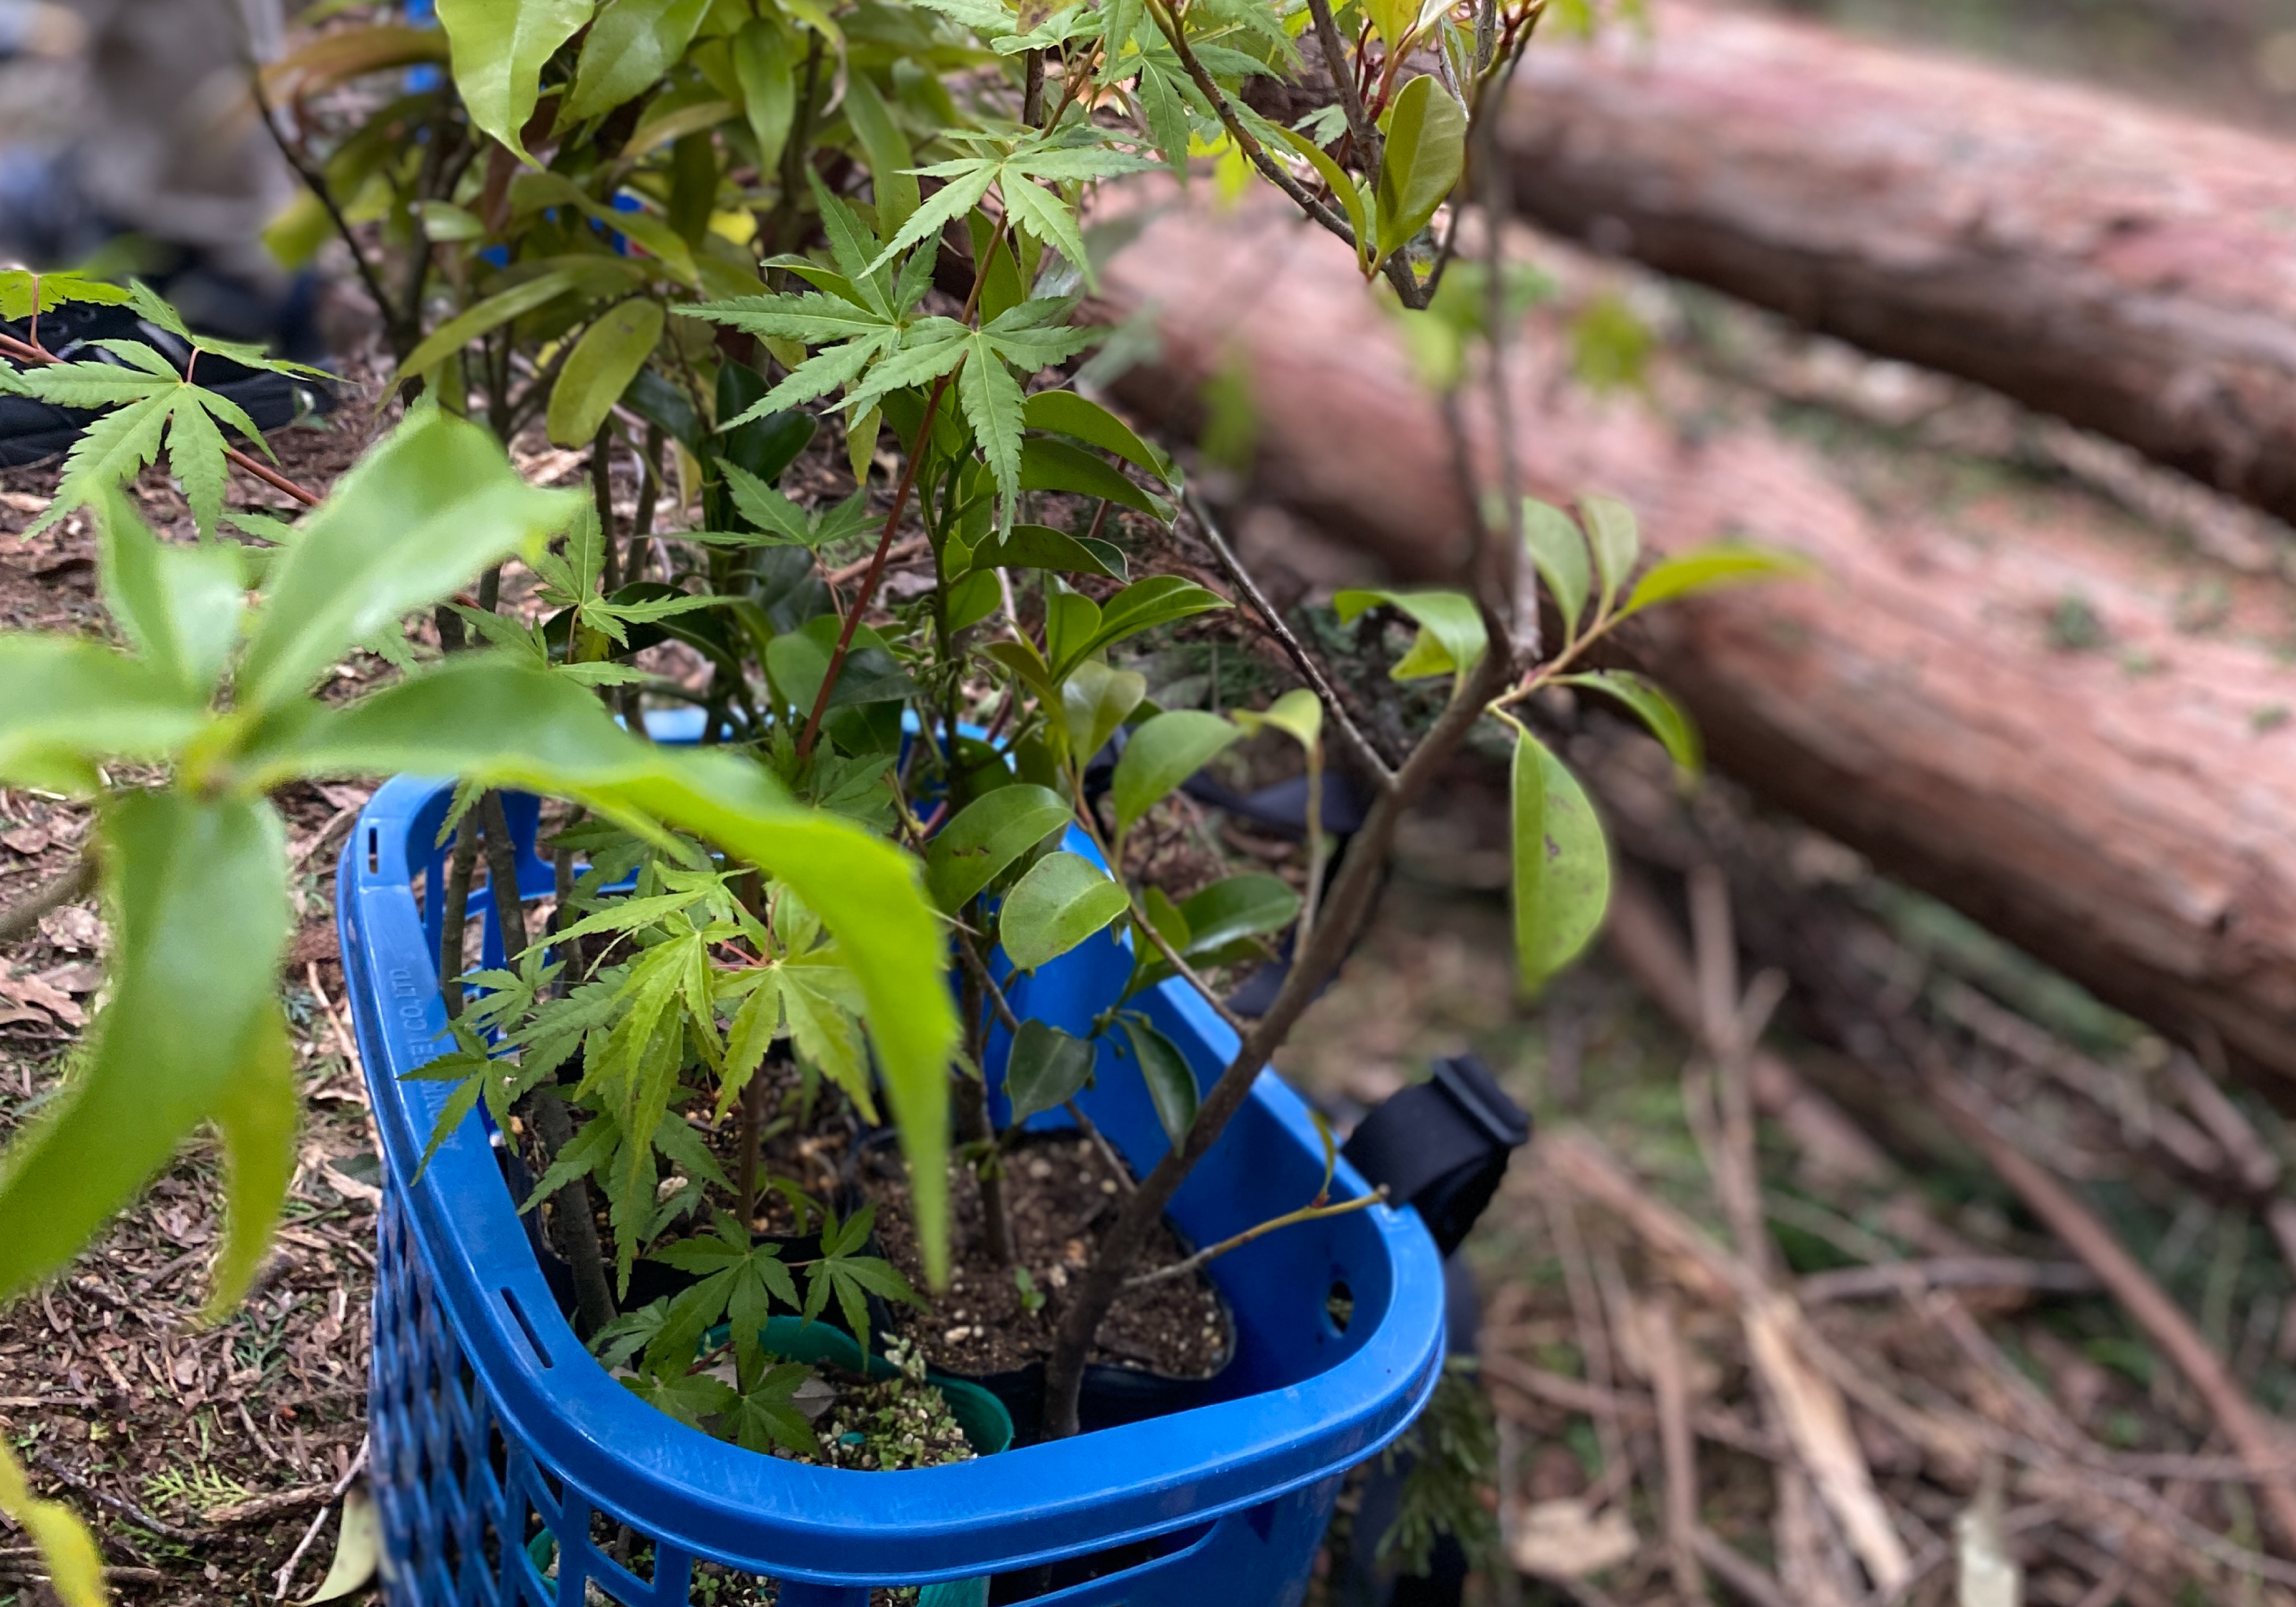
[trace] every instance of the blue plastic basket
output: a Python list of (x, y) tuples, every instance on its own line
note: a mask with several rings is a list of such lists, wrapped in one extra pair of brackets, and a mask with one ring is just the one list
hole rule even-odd
[[(749, 1453), (678, 1424), (636, 1400), (588, 1357), (554, 1304), (477, 1115), (412, 1180), (447, 1086), (399, 1078), (439, 1054), (444, 1018), (436, 980), (438, 899), (419, 900), (414, 879), (444, 886), (437, 836), (451, 797), (443, 783), (401, 777), (381, 789), (364, 812), (341, 861), (338, 914), (348, 987), (386, 1165), (370, 1390), (371, 1474), (382, 1517), (390, 1598), (396, 1607), (661, 1607), (714, 1599), (693, 1587), (697, 1559), (778, 1580), (780, 1607), (865, 1607), (872, 1587), (966, 1579), (1108, 1553), (1121, 1569), (1040, 1599), (1066, 1607), (1284, 1607), (1300, 1600), (1343, 1473), (1399, 1433), (1423, 1405), (1442, 1364), (1443, 1281), (1434, 1247), (1413, 1214), (1380, 1207), (1286, 1229), (1221, 1259), (1210, 1270), (1236, 1313), (1237, 1350), (1215, 1405), (947, 1467), (890, 1473), (814, 1468)], [(1210, 1242), (1312, 1198), (1322, 1177), (1321, 1144), (1301, 1103), (1270, 1075), (1174, 1201), (1171, 1215), (1199, 1242)], [(1104, 936), (1021, 981), (1015, 1008), (1078, 1031), (1122, 984), (1130, 955)], [(1144, 1169), (1168, 1147), (1136, 1072), (1111, 1060), (1081, 1103), (1130, 1160)], [(1148, 999), (1147, 1011), (1209, 1082), (1232, 1054), (1234, 1035), (1177, 982)], [(549, 891), (551, 869), (532, 854), (535, 800), (509, 799), (526, 897)], [(1363, 1183), (1342, 1164), (1338, 1193), (1360, 1193)], [(501, 960), (489, 906), (485, 955)]]

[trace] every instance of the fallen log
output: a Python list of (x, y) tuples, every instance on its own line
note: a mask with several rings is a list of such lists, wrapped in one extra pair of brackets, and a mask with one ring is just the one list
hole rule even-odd
[[(2208, 571), (2099, 503), (2059, 488), (1999, 486), (1945, 498), (1863, 480), (1846, 455), (1780, 434), (1745, 394), (1732, 395), (1660, 357), (1649, 397), (1595, 397), (1569, 380), (1565, 341), (1552, 323), (1533, 322), (1514, 350), (1516, 449), (1529, 488), (1555, 500), (1601, 488), (1634, 505), (1656, 551), (1745, 535), (1808, 553), (1823, 580), (1718, 595), (1656, 616), (1628, 645), (1691, 709), (1722, 769), (2177, 1038), (2214, 1029), (2238, 1062), (2296, 1103), (2296, 676), (2285, 660), (2290, 597), (2276, 583)], [(1413, 377), (1394, 330), (1333, 240), (1260, 212), (1218, 219), (1177, 208), (1157, 215), (1106, 271), (1112, 302), (1152, 311), (1163, 354), (1119, 386), (1123, 400), (1176, 434), (1193, 430), (1201, 389), (1215, 374), (1247, 375), (1258, 423), (1250, 491), (1413, 580), (1451, 578), (1466, 524), (1437, 408)], [(2198, 583), (2221, 588), (2225, 623), (2205, 635), (2178, 628), (2178, 596)]]
[(2296, 146), (2098, 92), (1857, 40), (1811, 25), (1666, 0), (1648, 37), (1620, 27), (1587, 45), (1543, 41), (1529, 53), (1501, 123), (1518, 207), (1544, 227), (1739, 297), (1872, 351), (1969, 379), (2128, 446), (2284, 518), (2296, 518)]

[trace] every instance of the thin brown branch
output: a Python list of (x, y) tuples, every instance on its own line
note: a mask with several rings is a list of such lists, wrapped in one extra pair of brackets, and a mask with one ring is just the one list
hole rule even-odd
[(2185, 1378), (2214, 1416), (2236, 1455), (2259, 1472), (2260, 1494), (2284, 1543), (2296, 1546), (2296, 1482), (2283, 1469), (2291, 1449), (2286, 1437), (2261, 1414), (2197, 1328), (2087, 1206), (2046, 1168), (1995, 1132), (1984, 1114), (1970, 1103), (1966, 1092), (1942, 1065), (1931, 1065), (1925, 1079), (1933, 1102), (1962, 1138), (1972, 1145), (2076, 1255), (2093, 1267), (2117, 1300)]
[(1916, 1295), (1936, 1289), (1975, 1288), (2063, 1292), (2092, 1292), (2103, 1286), (2094, 1270), (2080, 1262), (2039, 1262), (2014, 1258), (1967, 1256), (1844, 1267), (1804, 1276), (1794, 1284), (1797, 1297), (1805, 1307), (1902, 1294)]
[(1396, 786), (1376, 800), (1333, 885), (1323, 922), (1304, 947), (1267, 1013), (1241, 1035), (1236, 1054), (1203, 1100), (1188, 1130), (1120, 1208), (1064, 1314), (1047, 1369), (1046, 1422), (1048, 1438), (1064, 1438), (1077, 1432), (1076, 1407), (1083, 1363), (1100, 1324), (1170, 1197), (1247, 1100), (1259, 1074), (1341, 961), (1373, 900), (1403, 815), (1423, 794), (1482, 714), (1483, 704), (1503, 685), (1505, 651), (1488, 653), (1464, 678), (1457, 693), (1398, 775)]
[[(922, 455), (930, 440), (940, 402), (956, 371), (953, 369), (936, 379), (926, 400), (922, 422), (910, 451), (878, 542), (865, 572), (861, 589), (849, 608), (796, 749), (800, 760), (810, 757), (831, 696), (850, 648), (851, 642), (882, 579), (895, 534), (914, 486)], [(994, 252), (983, 253), (984, 266)]]
[(1689, 1421), (1685, 1365), (1680, 1350), (1679, 1312), (1669, 1291), (1660, 1296), (1648, 1309), (1643, 1326), (1660, 1426), (1664, 1478), (1663, 1505), (1669, 1564), (1677, 1595), (1687, 1603), (1704, 1603), (1710, 1599), (1697, 1553), (1696, 1537), (1700, 1528), (1695, 1442)]
[[(1587, 1415), (1599, 1424), (1605, 1417), (1642, 1430), (1657, 1425), (1657, 1412), (1650, 1398), (1554, 1373), (1500, 1352), (1486, 1352), (1478, 1363), (1488, 1382), (1548, 1407)], [(1690, 1424), (1700, 1437), (1754, 1456), (1773, 1461), (1791, 1455), (1791, 1450), (1779, 1441), (1724, 1413), (1709, 1407), (1693, 1406)]]
[(26, 1448), (22, 1454), (27, 1464), (116, 1513), (135, 1526), (162, 1538), (181, 1544), (200, 1545), (203, 1539), (197, 1532), (162, 1520), (132, 1501), (112, 1495), (53, 1457), (36, 1448)]
[(1350, 134), (1366, 175), (1375, 185), (1383, 160), (1383, 141), (1376, 126), (1368, 116), (1344, 45), (1338, 32), (1329, 0), (1308, 0), (1314, 28)]
[(1182, 1260), (1127, 1279), (1125, 1287), (1135, 1289), (1185, 1275), (1275, 1231), (1303, 1223), (1351, 1213), (1388, 1201), (1385, 1185), (1369, 1193), (1333, 1204), (1307, 1206), (1258, 1224), (1213, 1245), (1199, 1250)]
[(1695, 1557), (1713, 1571), (1731, 1592), (1753, 1607), (1796, 1607), (1775, 1578), (1702, 1525), (1692, 1529), (1689, 1545)]
[[(1196, 56), (1185, 37), (1185, 28), (1160, 0), (1150, 0), (1148, 9), (1199, 91), (1215, 111), (1228, 135), (1254, 167), (1311, 219), (1358, 251), (1362, 249), (1348, 220), (1313, 194), (1270, 156), (1262, 143), (1243, 125), (1233, 103)], [(1415, 280), (1401, 251), (1388, 256), (1382, 269), (1405, 306), (1419, 310), (1427, 305), (1427, 290)]]
[[(335, 198), (323, 171), (313, 166), (281, 127), (264, 81), (263, 64), (250, 59), (247, 64), (252, 96), (267, 135), (280, 153), (327, 213), (380, 316), (389, 321), (392, 316), (392, 304), (357, 234)], [(412, 344), (402, 340), (402, 331), (395, 325), (388, 332), (395, 353), (402, 357)]]
[(1394, 786), (1394, 774), (1388, 762), (1354, 720), (1320, 664), (1291, 629), (1231, 546), (1210, 509), (1192, 488), (1185, 496), (1185, 504), (1226, 575), (1258, 614), (1267, 633), (1276, 642), (1322, 701), (1357, 764), (1385, 791)]
[[(959, 932), (955, 946), (964, 963), (972, 972), (1007, 1032), (1017, 1035), (1021, 1024), (1003, 990), (965, 933)], [(1120, 1190), (1128, 1194), (1138, 1186), (1130, 1168), (1111, 1144), (1073, 1099), (1063, 1102), (1064, 1110), (1109, 1166)]]
[(82, 898), (94, 887), (96, 865), (93, 853), (86, 852), (67, 870), (0, 914), (0, 943), (13, 941), (29, 933), (45, 914)]

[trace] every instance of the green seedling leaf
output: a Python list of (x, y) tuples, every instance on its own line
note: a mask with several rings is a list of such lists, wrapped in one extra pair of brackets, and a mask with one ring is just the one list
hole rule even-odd
[[(890, 236), (919, 213), (920, 185), (911, 170), (914, 160), (907, 139), (899, 129), (874, 82), (864, 71), (855, 70), (849, 75), (844, 111), (869, 166), (881, 229)], [(915, 243), (914, 240), (902, 240), (902, 245)]]
[(1306, 688), (1296, 688), (1279, 696), (1266, 711), (1236, 710), (1234, 718), (1238, 726), (1247, 730), (1267, 727), (1282, 731), (1311, 754), (1319, 750), (1324, 709), (1315, 692)]
[(222, 547), (190, 547), (161, 544), (145, 526), (131, 500), (115, 488), (97, 499), (102, 582), (107, 604), (145, 663), (180, 688), (187, 701), (204, 704), (218, 683), (237, 640), (243, 595), (236, 554)]
[(1179, 911), (1188, 927), (1188, 940), (1182, 949), (1184, 957), (1192, 958), (1212, 955), (1242, 939), (1280, 931), (1300, 915), (1301, 897), (1280, 878), (1259, 873), (1247, 873), (1226, 878), (1201, 890), (1181, 904)]
[(0, 1510), (30, 1537), (50, 1575), (50, 1586), (66, 1607), (106, 1607), (108, 1596), (102, 1584), (102, 1557), (91, 1534), (68, 1505), (34, 1498), (11, 1445), (0, 1440)]
[(1702, 769), (1702, 746), (1696, 728), (1672, 699), (1657, 684), (1632, 672), (1620, 670), (1591, 672), (1562, 677), (1562, 684), (1599, 692), (1622, 703), (1635, 713), (1665, 748), (1686, 780), (1695, 778)]
[(1129, 427), (1103, 407), (1070, 389), (1048, 389), (1029, 396), (1024, 411), (1027, 428), (1064, 434), (1110, 453), (1156, 476), (1169, 487), (1177, 482), (1169, 460), (1136, 434)]
[(578, 289), (581, 277), (571, 270), (560, 269), (545, 272), (483, 299), (446, 323), (416, 346), (398, 369), (398, 379), (404, 381), (423, 376), (471, 342)]
[(1456, 184), (1464, 168), (1468, 120), (1464, 107), (1431, 76), (1422, 76), (1406, 82), (1387, 114), (1385, 152), (1377, 184), (1377, 258), (1383, 260), (1404, 248), (1423, 230)]
[(935, 1279), (946, 1275), (947, 1066), (958, 1036), (955, 1012), (944, 980), (946, 951), (939, 919), (924, 899), (914, 859), (853, 822), (796, 806), (761, 765), (718, 750), (679, 750), (646, 742), (622, 731), (592, 693), (542, 671), (473, 654), (413, 676), (344, 709), (328, 710), (247, 756), (249, 784), (275, 783), (296, 775), (457, 774), (479, 785), (513, 788), (571, 799), (627, 829), (660, 838), (653, 820), (714, 842), (788, 887), (826, 925), (868, 1005), (869, 1031), (882, 1083), (914, 1175), (924, 1260)]
[(967, 568), (974, 573), (997, 568), (1038, 569), (1060, 572), (1095, 574), (1122, 582), (1128, 579), (1128, 570), (1120, 549), (1105, 541), (1086, 541), (1042, 525), (1019, 524), (999, 537), (993, 535), (972, 553)]
[(1332, 603), (1342, 623), (1351, 623), (1375, 604), (1384, 603), (1396, 608), (1421, 627), (1413, 647), (1390, 670), (1391, 678), (1400, 681), (1447, 673), (1461, 676), (1480, 659), (1488, 641), (1481, 619), (1472, 600), (1464, 594), (1448, 591), (1411, 591), (1350, 589), (1335, 594)]
[(378, 635), (408, 612), (451, 593), (493, 563), (518, 551), (533, 552), (571, 521), (583, 495), (529, 488), (483, 428), (439, 409), (414, 415), (339, 482), (332, 495), (299, 526), (304, 534), (278, 563), (236, 683), (242, 708), (268, 709), (306, 690), (352, 646)]
[(551, 390), (545, 426), (551, 441), (564, 447), (589, 444), (659, 342), (667, 316), (660, 302), (633, 298), (614, 307), (592, 324), (574, 347)]
[(1316, 141), (1298, 130), (1276, 125), (1268, 125), (1283, 141), (1308, 160), (1345, 209), (1356, 240), (1359, 266), (1368, 275), (1376, 266), (1377, 237), (1371, 209), (1375, 204), (1369, 192), (1344, 170)]
[(997, 789), (974, 800), (953, 817), (932, 840), (926, 858), (926, 882), (939, 907), (954, 914), (1009, 866), (1068, 824), (1071, 815), (1067, 803), (1049, 789), (1023, 783)]
[(1056, 852), (1037, 862), (1021, 879), (1004, 903), (998, 922), (999, 939), (1008, 958), (1019, 970), (1032, 971), (1070, 950), (1122, 915), (1130, 906), (1127, 892), (1098, 866), (1073, 852)]
[(116, 912), (111, 1003), (99, 1020), (86, 1070), (0, 1159), (0, 1300), (12, 1297), (57, 1269), (173, 1155), (178, 1144), (203, 1120), (224, 1112), (234, 1168), (232, 1230), (213, 1291), (217, 1305), (236, 1298), (268, 1237), (285, 1171), (293, 1166), (291, 1091), (280, 1120), (278, 1089), (291, 1086), (275, 979), (289, 928), (283, 826), (268, 803), (235, 798), (205, 800), (177, 791), (124, 793), (105, 806), (100, 823), (107, 906)]
[(1151, 576), (1127, 586), (1099, 606), (1097, 624), (1079, 644), (1064, 635), (1053, 667), (1056, 676), (1065, 676), (1080, 661), (1145, 630), (1231, 606), (1226, 600), (1201, 586), (1176, 576)]
[(23, 269), (0, 269), (0, 319), (12, 322), (27, 320), (35, 310), (35, 287), (37, 283), (37, 310), (44, 314), (70, 302), (124, 305), (132, 299), (131, 291), (67, 270), (36, 273)]
[(1568, 639), (1575, 637), (1592, 586), (1587, 545), (1577, 524), (1562, 510), (1527, 496), (1521, 502), (1526, 542), (1538, 575), (1554, 599)]
[(1094, 1045), (1040, 1021), (1033, 1019), (1023, 1021), (1013, 1040), (1003, 1086), (1011, 1108), (1010, 1123), (1016, 1127), (1037, 1114), (1057, 1108), (1076, 1095), (1092, 1078), (1096, 1053)]
[(615, 109), (659, 82), (684, 54), (709, 5), (709, 0), (611, 0), (590, 24), (578, 61), (571, 93), (563, 104), (558, 119), (561, 129)]
[(1193, 1124), (1201, 1097), (1194, 1073), (1182, 1052), (1143, 1015), (1128, 1010), (1119, 1017), (1128, 1047), (1137, 1062), (1160, 1122), (1170, 1143), (1177, 1147)]
[(1621, 618), (1665, 601), (1736, 586), (1776, 579), (1808, 578), (1816, 573), (1816, 566), (1797, 553), (1726, 542), (1697, 548), (1662, 560), (1640, 578), (1621, 613)]
[(1611, 873), (1608, 851), (1598, 820), (1578, 780), (1542, 743), (1525, 732), (1519, 733), (1512, 767), (1512, 824), (1514, 922), (1519, 972), (1524, 989), (1534, 993), (1583, 950), (1601, 926), (1609, 897)]
[(775, 22), (758, 17), (743, 25), (733, 44), (733, 65), (743, 98), (744, 114), (758, 146), (760, 172), (777, 172), (795, 111), (796, 70), (802, 57), (792, 37)]
[(208, 721), (204, 701), (187, 693), (181, 683), (146, 664), (94, 643), (53, 635), (12, 634), (0, 636), (0, 781), (93, 793), (98, 783), (94, 766), (105, 758), (129, 757), (155, 762), (170, 757)]
[(1023, 490), (1059, 491), (1103, 499), (1168, 521), (1170, 512), (1103, 459), (1068, 442), (1042, 436), (1030, 436), (1021, 443), (1019, 488)]
[(1062, 685), (1062, 712), (1072, 755), (1081, 763), (1088, 762), (1146, 697), (1146, 677), (1137, 672), (1114, 670), (1098, 660), (1088, 660), (1074, 667)]
[(1632, 572), (1640, 554), (1641, 543), (1637, 521), (1631, 509), (1623, 502), (1606, 496), (1589, 495), (1579, 497), (1578, 510), (1587, 535), (1600, 583), (1599, 613), (1607, 614), (1626, 579)]
[(1157, 715), (1134, 731), (1114, 769), (1111, 792), (1118, 832), (1126, 832), (1163, 798), (1243, 735), (1239, 726), (1218, 716), (1197, 710), (1174, 710)]
[(591, 20), (595, 0), (439, 0), (436, 13), (451, 44), (452, 77), (472, 121), (522, 160), (531, 163), (521, 135), (538, 103), (541, 70), (559, 47)]

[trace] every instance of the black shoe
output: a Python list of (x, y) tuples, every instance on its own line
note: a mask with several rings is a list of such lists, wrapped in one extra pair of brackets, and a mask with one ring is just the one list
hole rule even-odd
[[(198, 370), (200, 384), (236, 402), (259, 430), (268, 431), (330, 410), (333, 399), (327, 387), (316, 381), (253, 368), (211, 353), (205, 356)], [(138, 340), (153, 348), (181, 369), (191, 355), (178, 338), (144, 321), (128, 307), (74, 302), (41, 315), (38, 333), (44, 348), (62, 358), (118, 363), (121, 360), (93, 342), (102, 340)], [(16, 395), (0, 395), (0, 469), (40, 463), (69, 449), (97, 414)], [(29, 320), (0, 324), (0, 330), (20, 340), (30, 339)]]

